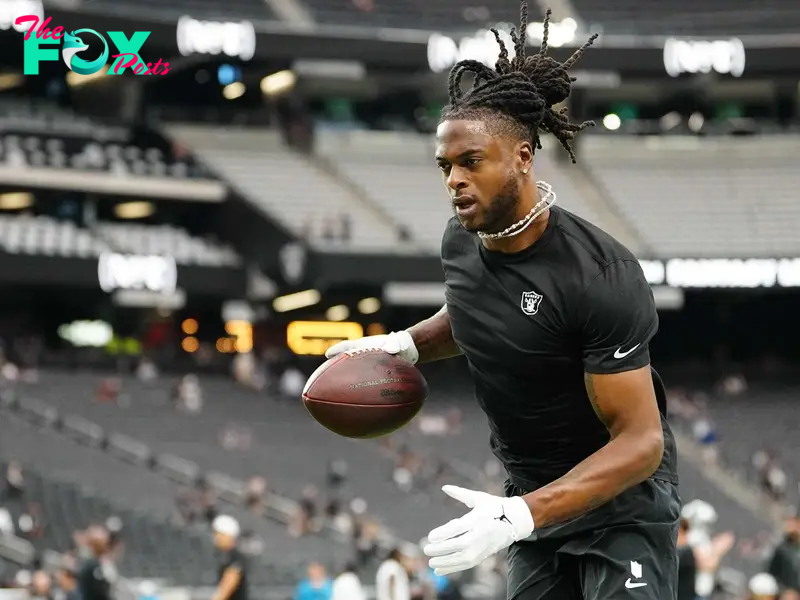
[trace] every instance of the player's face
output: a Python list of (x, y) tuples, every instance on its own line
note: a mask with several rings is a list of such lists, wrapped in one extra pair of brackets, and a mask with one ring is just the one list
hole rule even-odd
[(441, 123), (437, 131), (436, 161), (441, 171), (455, 213), (464, 228), (472, 232), (494, 233), (502, 230), (515, 222), (519, 198), (518, 164), (519, 158), (517, 144), (503, 136), (491, 135), (483, 121), (453, 120)]

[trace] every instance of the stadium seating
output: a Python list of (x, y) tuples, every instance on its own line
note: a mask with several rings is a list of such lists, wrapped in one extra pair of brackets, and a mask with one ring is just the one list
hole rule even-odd
[[(107, 431), (122, 432), (145, 442), (157, 452), (167, 452), (196, 462), (201, 467), (244, 479), (257, 473), (268, 478), (272, 489), (298, 498), (305, 485), (314, 484), (324, 489), (326, 461), (343, 457), (349, 465), (345, 495), (366, 497), (371, 510), (406, 538), (417, 539), (433, 526), (458, 514), (458, 508), (439, 494), (437, 485), (443, 482), (479, 487), (491, 480), (479, 474), (489, 457), (485, 416), (469, 398), (471, 394), (463, 377), (457, 377), (460, 367), (426, 366), (426, 376), (437, 391), (422, 414), (440, 414), (456, 406), (462, 414), (459, 432), (441, 437), (423, 435), (415, 423), (396, 436), (395, 443), (452, 467), (440, 479), (411, 493), (401, 493), (391, 479), (393, 465), (373, 442), (357, 442), (321, 433), (318, 426), (306, 415), (299, 403), (281, 403), (275, 399), (243, 390), (225, 379), (205, 378), (201, 380), (206, 401), (202, 413), (190, 415), (176, 411), (168, 402), (167, 390), (173, 381), (167, 377), (152, 385), (124, 378), (120, 403), (96, 403), (91, 398), (94, 376), (51, 371), (43, 373), (40, 383), (20, 387), (22, 397), (35, 397), (57, 407), (62, 414), (78, 414), (99, 424)], [(0, 424), (0, 433), (5, 441), (4, 452), (12, 451), (25, 462), (100, 489), (119, 505), (134, 506), (154, 517), (167, 514), (175, 488), (158, 475), (127, 465), (111, 467), (96, 449), (84, 448), (63, 440), (57, 443), (40, 432), (34, 435), (5, 418)], [(753, 539), (771, 530), (772, 524), (758, 517), (706, 480), (696, 463), (680, 461), (681, 493), (684, 501), (700, 498), (712, 503), (720, 517), (718, 530), (731, 529), (741, 538)], [(284, 531), (265, 529), (251, 516), (233, 507), (229, 511), (260, 535), (279, 544), (287, 571), (298, 567), (299, 556), (314, 556), (336, 565), (336, 544), (317, 536), (287, 542)], [(772, 412), (763, 410), (765, 396), (759, 393), (760, 404), (741, 401), (750, 412), (728, 411), (732, 422), (755, 422), (753, 415), (757, 411), (783, 441), (790, 440), (785, 454), (799, 454), (791, 441), (793, 420), (785, 417), (778, 432)], [(223, 429), (233, 425), (247, 428), (253, 440), (249, 450), (223, 450), (218, 441)], [(720, 418), (719, 434), (736, 438), (743, 461), (762, 439), (740, 429), (729, 429)], [(734, 551), (725, 563), (747, 572), (754, 572), (760, 565)], [(792, 407), (770, 402), (770, 406)], [(47, 410), (37, 411), (42, 419)]]
[(156, 138), (152, 136), (145, 141), (138, 138), (137, 133), (125, 127), (106, 126), (92, 119), (51, 103), (16, 99), (12, 97), (0, 101), (0, 124), (3, 132), (0, 136), (0, 165), (19, 168), (32, 167), (57, 169), (68, 168), (99, 172), (107, 171), (120, 176), (141, 176), (208, 179), (210, 175), (190, 157), (171, 148), (154, 146)]
[(14, 254), (40, 254), (51, 256), (86, 258), (98, 257), (101, 253), (110, 249), (108, 245), (95, 237), (89, 232), (68, 221), (62, 221), (47, 217), (13, 216), (0, 215), (0, 246), (4, 251)]
[[(399, 250), (397, 231), (370, 207), (366, 206), (331, 174), (327, 173), (311, 160), (282, 146), (277, 132), (266, 130), (228, 130), (209, 128), (174, 127), (169, 129), (173, 136), (190, 146), (259, 209), (283, 224), (296, 234), (307, 238), (312, 244), (338, 250)], [(324, 231), (327, 222), (349, 216), (351, 223), (350, 241), (326, 241)]]
[(747, 0), (703, 0), (698, 2), (690, 0), (613, 0), (609, 2), (598, 2), (594, 0), (575, 0), (574, 5), (580, 17), (588, 23), (601, 26), (606, 33), (636, 33), (642, 35), (677, 35), (696, 34), (717, 35), (725, 37), (733, 35), (765, 33), (794, 33), (800, 24), (800, 7), (793, 3), (780, 0), (770, 0), (756, 4)]
[[(107, 431), (123, 433), (142, 441), (157, 452), (170, 454), (192, 461), (204, 469), (228, 474), (242, 481), (257, 474), (267, 477), (275, 491), (285, 496), (299, 498), (304, 487), (310, 483), (324, 489), (327, 461), (340, 457), (349, 463), (347, 494), (363, 497), (374, 512), (384, 519), (386, 524), (405, 539), (418, 539), (438, 523), (452, 517), (452, 507), (426, 494), (400, 495), (391, 480), (393, 463), (381, 454), (377, 442), (348, 440), (323, 431), (308, 415), (300, 402), (280, 403), (263, 395), (243, 390), (226, 379), (202, 378), (201, 382), (206, 400), (201, 414), (190, 415), (177, 411), (168, 401), (167, 391), (173, 383), (166, 377), (154, 387), (126, 378), (123, 385), (124, 407), (92, 401), (95, 379), (90, 376), (51, 371), (42, 374), (39, 384), (22, 386), (21, 393), (41, 399), (66, 414), (75, 414), (98, 424)], [(253, 438), (248, 451), (224, 451), (219, 441), (224, 429), (230, 426), (245, 427)]]
[(208, 174), (199, 166), (188, 160), (171, 160), (165, 157), (163, 151), (157, 148), (144, 148), (128, 143), (114, 143), (67, 136), (27, 134), (29, 135), (7, 134), (0, 137), (0, 157), (6, 165), (14, 167), (69, 168), (91, 171), (107, 171), (119, 176), (131, 175), (136, 176), (171, 177), (182, 179), (189, 178), (208, 178)]
[(583, 140), (582, 161), (592, 172), (618, 210), (652, 247), (658, 257), (772, 257), (795, 256), (800, 250), (800, 239), (795, 225), (800, 221), (800, 207), (796, 194), (800, 181), (795, 155), (797, 143), (794, 137), (767, 136), (750, 138), (644, 138), (588, 136)]
[[(483, 0), (479, 2), (460, 2), (452, 0), (396, 0), (392, 2), (382, 2), (378, 0), (305, 0), (318, 22), (345, 25), (354, 25), (447, 31), (463, 31), (472, 32), (477, 28), (502, 22), (518, 23), (519, 18), (519, 4), (511, 0)], [(531, 10), (536, 10), (536, 4), (531, 2)]]
[(112, 247), (118, 251), (143, 255), (165, 255), (174, 257), (178, 264), (191, 264), (216, 267), (237, 266), (240, 260), (234, 250), (208, 240), (192, 236), (183, 229), (168, 225), (158, 226), (111, 223), (99, 223), (92, 231), (102, 239), (107, 240)]
[[(434, 141), (432, 137), (413, 134), (370, 132), (349, 132), (320, 131), (318, 137), (318, 151), (336, 164), (343, 175), (359, 186), (397, 221), (406, 225), (412, 236), (433, 253), (438, 253), (445, 224), (453, 214), (443, 184), (442, 177), (434, 162)], [(537, 178), (551, 183), (557, 193), (560, 205), (596, 223), (601, 222), (593, 209), (582, 197), (570, 180), (568, 167), (563, 168), (555, 164), (545, 150), (537, 155), (535, 167)]]
[(157, 0), (126, 0), (120, 3), (113, 0), (86, 0), (86, 5), (99, 10), (105, 10), (113, 13), (125, 10), (131, 11), (134, 15), (139, 14), (143, 11), (156, 11), (161, 15), (179, 17), (185, 15), (195, 17), (215, 20), (244, 19), (269, 19), (274, 17), (268, 3), (261, 0), (234, 0), (221, 4), (214, 0), (182, 0), (165, 4)]
[(0, 248), (12, 254), (23, 254), (81, 258), (97, 258), (101, 253), (112, 251), (142, 255), (152, 254), (172, 256), (178, 264), (218, 267), (238, 266), (240, 262), (238, 255), (229, 247), (201, 238), (192, 236), (185, 230), (171, 226), (154, 226), (111, 223), (102, 223), (90, 230), (81, 228), (73, 223), (42, 216), (12, 216), (0, 215)]
[[(122, 572), (145, 577), (163, 577), (178, 583), (213, 583), (215, 558), (208, 531), (201, 527), (180, 527), (172, 523), (176, 496), (182, 489), (178, 484), (155, 472), (123, 462), (100, 450), (76, 443), (63, 434), (37, 427), (5, 411), (0, 426), (4, 442), (0, 454), (4, 460), (16, 459), (22, 462), (26, 475), (26, 500), (41, 503), (47, 524), (44, 537), (36, 542), (37, 547), (64, 551), (72, 546), (72, 531), (115, 515), (123, 521), (126, 551)], [(292, 584), (302, 572), (310, 556), (334, 565), (341, 548), (334, 540), (319, 536), (299, 539), (290, 538), (279, 523), (250, 514), (241, 508), (225, 504), (219, 509), (236, 517), (244, 529), (255, 533), (264, 543), (267, 563), (256, 562), (252, 578), (255, 584)], [(186, 561), (185, 556), (193, 556), (193, 561)]]
[(722, 459), (741, 472), (752, 472), (753, 467), (752, 460), (755, 453), (761, 450), (769, 450), (777, 455), (777, 460), (787, 474), (787, 485), (789, 501), (793, 500), (800, 481), (800, 420), (798, 414), (796, 390), (792, 387), (770, 386), (755, 384), (743, 395), (728, 396), (714, 395), (708, 405), (719, 436)]

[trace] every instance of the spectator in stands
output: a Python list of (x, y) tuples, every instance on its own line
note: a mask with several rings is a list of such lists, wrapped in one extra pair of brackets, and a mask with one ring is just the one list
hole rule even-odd
[(294, 537), (301, 537), (307, 533), (319, 531), (321, 525), (320, 520), (319, 501), (317, 488), (312, 485), (307, 485), (303, 490), (301, 498), (298, 504), (298, 508), (293, 516), (289, 526), (289, 534)]
[(136, 376), (139, 381), (146, 382), (154, 381), (158, 376), (158, 371), (153, 361), (146, 357), (142, 357), (137, 365)]
[(307, 378), (296, 366), (288, 366), (285, 370), (280, 379), (280, 393), (282, 398), (287, 401), (295, 401), (301, 397)]
[(689, 542), (688, 536), (689, 528), (689, 523), (685, 518), (680, 519), (677, 542), (678, 554), (678, 569), (679, 567), (678, 579), (677, 600), (695, 600), (697, 595), (695, 590), (698, 566), (695, 552)]
[(322, 224), (321, 235), (321, 239), (326, 242), (334, 242), (337, 238), (335, 224), (333, 220), (329, 217), (326, 217)]
[(95, 398), (97, 402), (101, 403), (112, 402), (116, 402), (119, 396), (121, 385), (119, 378), (109, 377), (101, 380), (98, 385)]
[(764, 450), (755, 454), (753, 458), (753, 463), (756, 467), (758, 471), (759, 482), (764, 491), (774, 500), (780, 501), (785, 497), (788, 480), (786, 473), (780, 465), (774, 453), (770, 451)]
[(308, 567), (307, 578), (299, 583), (295, 593), (294, 600), (331, 600), (333, 589), (332, 581), (327, 576), (326, 571), (324, 566), (317, 562), (311, 562)]
[(24, 512), (20, 516), (18, 520), (18, 530), (21, 536), (29, 540), (34, 540), (41, 537), (44, 529), (44, 525), (41, 507), (38, 503), (29, 503), (26, 507)]
[(214, 535), (214, 544), (223, 554), (219, 569), (217, 587), (211, 600), (247, 600), (248, 595), (247, 572), (247, 565), (245, 557), (240, 551), (238, 547), (240, 532), (240, 525), (234, 518), (227, 515), (219, 515), (213, 520), (212, 527)]
[(121, 519), (116, 516), (110, 516), (105, 522), (105, 527), (109, 536), (109, 542), (108, 553), (110, 557), (115, 560), (121, 558), (123, 550), (123, 524)]
[(112, 600), (112, 586), (116, 578), (116, 569), (108, 554), (110, 537), (108, 532), (103, 526), (92, 526), (86, 531), (84, 536), (80, 536), (79, 540), (84, 543), (88, 556), (83, 562), (78, 572), (77, 580), (81, 600)]
[(255, 514), (261, 516), (264, 514), (266, 506), (267, 483), (266, 479), (260, 476), (253, 476), (247, 481), (245, 501), (249, 510)]
[(181, 378), (176, 391), (176, 403), (179, 410), (189, 413), (198, 413), (202, 410), (203, 402), (203, 395), (199, 380), (196, 375), (188, 374)]
[(349, 563), (342, 572), (333, 582), (331, 600), (368, 600), (357, 573), (357, 569), (355, 564)]
[(778, 600), (779, 596), (779, 589), (774, 577), (766, 573), (759, 573), (751, 578), (748, 584), (748, 590), (749, 594), (746, 600)]
[(331, 528), (345, 535), (352, 535), (354, 525), (352, 515), (342, 510), (340, 502), (335, 498), (329, 499), (325, 509), (325, 515), (326, 521)]
[(135, 600), (159, 600), (158, 595), (158, 589), (155, 583), (149, 580), (145, 580), (139, 583), (138, 590), (138, 595)]
[(228, 425), (220, 431), (220, 444), (225, 450), (232, 451), (248, 451), (252, 442), (252, 434), (248, 427), (234, 423)]
[(770, 559), (767, 571), (775, 578), (781, 588), (800, 595), (800, 509), (798, 512), (787, 519), (785, 526), (785, 535), (782, 541), (775, 549)]
[(356, 521), (357, 525), (354, 529), (355, 535), (355, 546), (357, 561), (360, 567), (370, 564), (377, 556), (379, 549), (378, 538), (380, 531), (380, 526), (376, 521), (370, 520), (365, 520), (361, 521)]
[(10, 512), (5, 507), (0, 507), (0, 538), (5, 537), (11, 537), (15, 535), (15, 531), (14, 520)]
[(352, 221), (350, 215), (345, 213), (340, 216), (340, 240), (346, 243), (351, 241), (352, 237)]
[(53, 600), (53, 593), (52, 580), (49, 574), (43, 570), (38, 570), (33, 573), (29, 593), (30, 600)]
[(715, 509), (709, 504), (701, 500), (695, 500), (686, 504), (681, 511), (681, 519), (685, 526), (685, 542), (691, 547), (695, 562), (696, 573), (695, 582), (696, 597), (701, 599), (710, 597), (716, 582), (716, 575), (722, 560), (732, 548), (736, 540), (732, 533), (726, 532), (712, 537), (713, 527), (718, 518)]
[(716, 462), (718, 455), (716, 427), (709, 414), (700, 414), (693, 423), (693, 435), (697, 443), (701, 446), (704, 459), (711, 463)]
[(199, 518), (208, 523), (213, 523), (218, 513), (216, 506), (217, 499), (214, 491), (205, 479), (201, 478), (196, 484), (196, 495), (197, 509)]
[(12, 460), (8, 464), (6, 468), (3, 494), (4, 498), (13, 500), (20, 498), (24, 495), (25, 483), (22, 467), (20, 463)]
[(75, 571), (67, 565), (62, 565), (56, 572), (56, 576), (57, 588), (54, 593), (54, 600), (81, 600), (80, 594), (78, 588), (77, 575)]
[(386, 560), (381, 563), (376, 575), (376, 600), (412, 600), (409, 558), (400, 548), (395, 548), (389, 554)]
[(329, 491), (336, 492), (346, 483), (348, 467), (346, 461), (340, 458), (330, 461), (327, 466), (326, 479)]

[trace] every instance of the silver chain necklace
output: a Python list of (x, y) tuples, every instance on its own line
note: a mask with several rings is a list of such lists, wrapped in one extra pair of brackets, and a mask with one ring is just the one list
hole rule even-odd
[(537, 217), (556, 203), (557, 197), (550, 184), (544, 181), (537, 181), (536, 186), (543, 194), (541, 199), (531, 210), (527, 215), (517, 222), (500, 232), (494, 233), (490, 233), (478, 232), (478, 236), (482, 239), (488, 239), (493, 240), (511, 237), (518, 235), (528, 228), (535, 220)]

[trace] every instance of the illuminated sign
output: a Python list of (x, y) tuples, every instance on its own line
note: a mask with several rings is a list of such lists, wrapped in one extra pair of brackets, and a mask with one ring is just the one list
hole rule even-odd
[(364, 336), (363, 328), (359, 323), (351, 322), (307, 321), (292, 321), (287, 328), (287, 345), (292, 352), (298, 355), (305, 355), (322, 356), (328, 348), (340, 341), (358, 339)]
[(232, 22), (203, 21), (194, 19), (188, 16), (184, 16), (179, 19), (177, 26), (177, 43), (179, 51), (183, 56), (188, 56), (193, 54), (224, 55), (231, 57), (237, 57), (243, 60), (249, 60), (254, 56), (256, 44), (256, 35), (253, 24), (248, 21)]
[(113, 329), (108, 323), (97, 320), (95, 321), (77, 321), (59, 326), (57, 332), (60, 338), (71, 343), (74, 347), (94, 347), (101, 348), (107, 345), (113, 339)]
[(0, 30), (7, 30), (11, 28), (19, 32), (27, 32), (29, 27), (24, 23), (15, 23), (17, 18), (24, 15), (35, 15), (40, 19), (44, 19), (44, 9), (41, 1), (37, 0), (4, 0), (0, 5)]
[(141, 290), (173, 295), (177, 287), (177, 267), (174, 258), (166, 256), (150, 256), (128, 255), (107, 252), (100, 256), (98, 264), (98, 277), (100, 288), (107, 292), (118, 290)]
[(737, 38), (732, 38), (728, 40), (707, 41), (682, 40), (674, 38), (670, 38), (665, 41), (663, 56), (666, 73), (674, 78), (683, 73), (697, 74), (715, 72), (719, 74), (741, 77), (745, 67), (745, 49), (741, 40)]
[(771, 258), (729, 259), (680, 259), (676, 258), (665, 261), (641, 260), (640, 264), (650, 285), (667, 285), (680, 288), (748, 288), (771, 287), (800, 287), (800, 258), (775, 259)]
[(253, 347), (253, 329), (252, 324), (247, 321), (241, 320), (232, 320), (225, 323), (225, 330), (227, 334), (233, 337), (233, 349), (238, 353), (247, 353), (252, 351)]
[[(483, 29), (470, 36), (464, 37), (457, 41), (453, 38), (436, 33), (430, 36), (427, 46), (428, 63), (432, 72), (439, 73), (447, 70), (461, 60), (476, 60), (493, 67), (499, 56), (499, 48), (495, 36), (490, 30)], [(577, 24), (573, 19), (567, 18), (560, 22), (549, 22), (549, 47), (560, 47), (573, 42), (576, 36)], [(527, 43), (539, 44), (544, 33), (544, 22), (530, 22), (527, 28)], [(508, 26), (497, 25), (499, 36), (507, 48), (513, 48), (514, 44)]]

